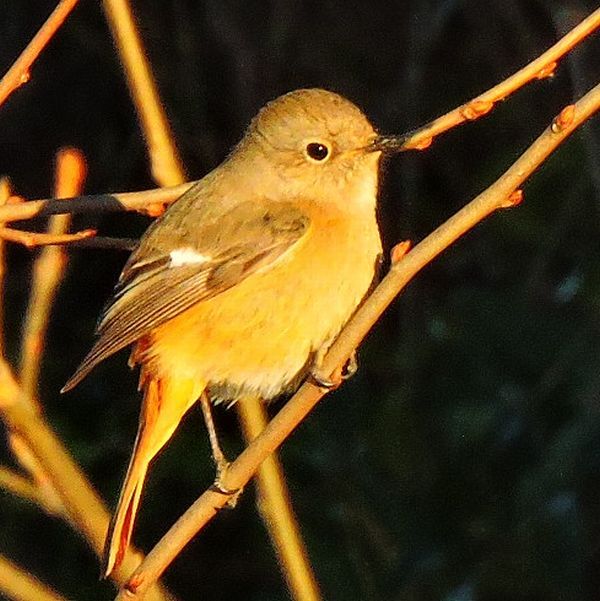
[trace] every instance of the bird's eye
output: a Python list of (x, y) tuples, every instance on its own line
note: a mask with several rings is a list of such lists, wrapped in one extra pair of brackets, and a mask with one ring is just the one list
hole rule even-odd
[(324, 143), (320, 142), (311, 142), (306, 145), (305, 150), (306, 157), (311, 161), (316, 162), (322, 162), (326, 161), (329, 157), (331, 152), (329, 146)]

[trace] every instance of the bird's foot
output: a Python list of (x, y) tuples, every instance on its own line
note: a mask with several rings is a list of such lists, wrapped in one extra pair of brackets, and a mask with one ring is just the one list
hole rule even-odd
[(354, 351), (343, 366), (341, 368), (337, 369), (329, 376), (325, 375), (320, 368), (315, 366), (310, 372), (310, 379), (319, 387), (329, 391), (337, 389), (342, 383), (344, 381), (352, 377), (358, 371), (358, 365), (356, 351)]
[(211, 485), (211, 490), (220, 494), (230, 497), (227, 501), (225, 507), (229, 509), (234, 509), (243, 490), (243, 487), (232, 489), (224, 485), (223, 481), (225, 477), (230, 464), (228, 460), (223, 457), (215, 461), (216, 465), (216, 476), (212, 486)]

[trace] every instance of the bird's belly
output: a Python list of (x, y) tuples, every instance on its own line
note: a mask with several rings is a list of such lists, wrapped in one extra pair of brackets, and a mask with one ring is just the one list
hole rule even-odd
[(365, 295), (374, 277), (377, 259), (381, 249), (376, 224), (365, 240), (363, 223), (360, 239), (352, 232), (334, 237), (321, 234), (308, 235), (290, 252), (265, 271), (253, 274), (235, 286), (211, 299), (198, 304), (153, 331), (148, 340), (148, 359), (143, 362), (159, 377), (161, 373), (204, 381), (217, 398), (233, 400), (242, 395), (255, 394), (265, 398), (272, 398), (291, 386), (301, 376), (317, 350), (329, 345)]

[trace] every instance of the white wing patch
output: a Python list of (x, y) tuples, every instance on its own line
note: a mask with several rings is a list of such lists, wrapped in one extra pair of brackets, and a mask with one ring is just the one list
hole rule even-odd
[(205, 263), (211, 261), (212, 257), (198, 252), (191, 248), (183, 248), (179, 249), (176, 249), (170, 252), (170, 260), (169, 267), (173, 268), (176, 267), (180, 267), (185, 265)]

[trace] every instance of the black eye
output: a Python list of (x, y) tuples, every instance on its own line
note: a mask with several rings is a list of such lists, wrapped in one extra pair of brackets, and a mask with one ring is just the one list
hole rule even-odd
[(321, 162), (327, 159), (330, 153), (330, 150), (328, 146), (322, 143), (318, 142), (312, 142), (307, 144), (306, 149), (306, 155), (311, 159), (318, 162)]

